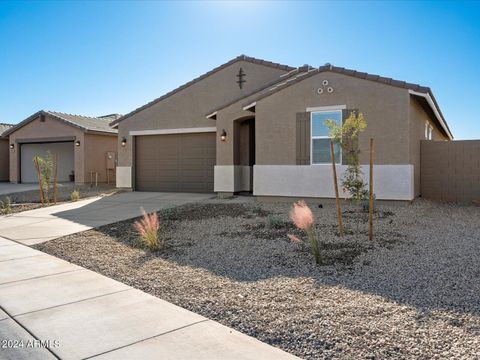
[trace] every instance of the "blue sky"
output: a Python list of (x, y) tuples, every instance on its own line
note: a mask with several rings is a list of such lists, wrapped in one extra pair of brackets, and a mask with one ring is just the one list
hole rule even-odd
[(111, 113), (126, 113), (205, 72), (241, 54), (295, 66), (307, 63), (316, 66), (329, 62), (335, 65), (395, 78), (431, 87), (456, 139), (480, 138), (480, 121), (476, 107), (480, 102), (480, 2), (380, 2), (298, 2), (99, 2), (39, 2), (2, 1), (0, 7), (0, 122), (17, 123), (40, 109), (54, 110), (85, 115), (99, 115)]

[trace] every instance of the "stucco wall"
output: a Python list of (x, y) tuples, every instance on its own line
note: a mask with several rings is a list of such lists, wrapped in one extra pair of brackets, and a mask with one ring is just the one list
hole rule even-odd
[[(99, 173), (98, 182), (105, 183), (107, 179), (106, 174), (106, 153), (111, 151), (117, 153), (117, 136), (110, 136), (86, 133), (84, 137), (84, 141), (85, 145), (84, 149), (85, 153), (85, 175), (84, 182), (89, 183), (90, 181), (90, 171), (95, 171)], [(109, 176), (110, 183), (115, 184), (115, 169), (110, 171)]]
[(9, 179), (9, 143), (8, 139), (0, 139), (0, 181), (8, 181)]
[[(205, 118), (206, 113), (257, 89), (276, 79), (286, 71), (244, 61), (239, 61), (229, 66), (224, 68), (204, 79), (135, 114), (119, 123), (119, 143), (122, 137), (127, 137), (127, 145), (123, 147), (119, 146), (118, 164), (122, 169), (122, 178), (126, 177), (125, 173), (132, 165), (134, 141), (128, 133), (133, 130), (170, 129), (201, 127), (215, 127), (217, 122)], [(241, 90), (236, 82), (240, 67), (244, 70), (246, 82)]]
[(9, 151), (10, 155), (10, 181), (15, 183), (20, 181), (20, 175), (18, 167), (20, 163), (20, 143), (32, 141), (36, 142), (41, 141), (52, 141), (70, 139), (80, 141), (80, 146), (74, 146), (74, 159), (75, 183), (86, 183), (90, 182), (90, 176), (89, 171), (97, 171), (100, 173), (99, 182), (105, 182), (106, 178), (105, 161), (105, 151), (117, 151), (117, 135), (100, 135), (89, 133), (85, 133), (80, 129), (68, 125), (50, 116), (46, 116), (45, 122), (41, 122), (37, 118), (11, 134), (9, 142), (15, 144), (15, 149)]
[(248, 98), (236, 103), (218, 112), (216, 121), (217, 131), (219, 134), (224, 128), (227, 134), (227, 138), (226, 141), (221, 141), (219, 136), (217, 136), (217, 165), (233, 165), (235, 162), (235, 141), (238, 141), (239, 129), (235, 124), (235, 121), (238, 125), (242, 120), (250, 118), (254, 115), (250, 112), (242, 110), (242, 103), (248, 102)]
[[(408, 129), (409, 109), (409, 95), (407, 90), (379, 83), (330, 72), (325, 72), (313, 76), (259, 101), (256, 106), (256, 165), (296, 165), (296, 112), (305, 112), (307, 107), (314, 107), (340, 105), (346, 105), (347, 109), (357, 109), (364, 114), (367, 122), (367, 129), (359, 136), (359, 145), (361, 152), (360, 160), (362, 164), (368, 164), (369, 140), (372, 136), (375, 140), (375, 164), (409, 164), (409, 133)], [(329, 93), (325, 90), (329, 86), (334, 88), (334, 93)], [(317, 94), (317, 88), (325, 88), (323, 94)], [(321, 85), (323, 80), (328, 80), (328, 86)]]
[[(329, 180), (331, 176), (330, 168), (291, 166), (297, 163), (296, 144), (296, 113), (305, 112), (307, 108), (343, 105), (348, 109), (357, 109), (365, 115), (368, 128), (360, 135), (361, 164), (366, 165), (369, 161), (369, 140), (372, 136), (375, 140), (375, 163), (380, 169), (376, 193), (384, 198), (408, 200), (414, 197), (414, 186), (419, 187), (419, 180), (414, 184), (414, 176), (419, 178), (420, 170), (413, 167), (411, 141), (417, 142), (417, 131), (412, 139), (410, 96), (407, 89), (395, 87), (367, 80), (360, 79), (337, 73), (324, 72), (289, 87), (257, 102), (255, 116), (256, 140), (256, 166), (254, 170), (254, 195), (269, 195), (274, 189), (276, 195), (285, 196), (301, 192), (295, 182), (305, 177), (320, 176), (323, 171)], [(233, 120), (244, 116), (248, 116), (249, 112), (241, 110), (241, 105), (253, 100), (254, 96), (249, 99), (245, 99), (222, 110), (217, 115), (217, 129), (225, 128), (230, 135), (233, 131)], [(230, 138), (218, 144), (217, 165), (231, 165), (233, 161), (234, 140)], [(321, 186), (326, 186), (325, 191), (316, 189), (308, 192), (313, 196), (328, 197), (331, 190), (327, 181)], [(433, 137), (442, 136), (435, 128)], [(326, 92), (329, 86), (333, 87), (334, 93)], [(325, 89), (321, 95), (316, 91), (320, 88)], [(266, 183), (266, 179), (270, 179), (271, 187)], [(324, 80), (328, 80), (328, 85), (323, 85)], [(272, 168), (279, 173), (271, 173)], [(293, 182), (286, 186), (285, 181)], [(221, 188), (227, 188), (224, 183)], [(416, 155), (420, 156), (420, 149)]]
[[(326, 198), (335, 198), (331, 166), (327, 164), (320, 165), (255, 165), (253, 171), (254, 175), (253, 186), (253, 195), (262, 196), (311, 197)], [(374, 192), (378, 200), (404, 200), (409, 201), (414, 198), (413, 165), (374, 165)], [(342, 178), (347, 167), (343, 165), (336, 165), (338, 178)], [(363, 165), (364, 180), (369, 183), (369, 169), (368, 165)], [(348, 196), (340, 187), (339, 194), (342, 198)]]
[[(46, 115), (45, 122), (40, 122), (39, 117), (9, 135), (10, 143), (15, 143), (15, 149), (10, 152), (10, 181), (16, 183), (20, 181), (20, 175), (18, 169), (20, 161), (19, 141), (23, 143), (25, 139), (38, 140), (53, 141), (57, 138), (75, 138), (75, 140), (80, 140), (83, 144), (83, 137), (84, 133), (80, 129), (69, 126), (56, 119)], [(75, 173), (77, 179), (84, 179), (84, 167), (83, 169), (84, 160), (83, 147), (75, 147)]]
[(414, 165), (415, 197), (421, 196), (421, 150), (420, 146), (422, 140), (427, 140), (425, 137), (425, 124), (426, 120), (433, 127), (432, 132), (432, 140), (437, 141), (449, 140), (424, 110), (414, 96), (410, 96), (410, 103), (410, 163)]

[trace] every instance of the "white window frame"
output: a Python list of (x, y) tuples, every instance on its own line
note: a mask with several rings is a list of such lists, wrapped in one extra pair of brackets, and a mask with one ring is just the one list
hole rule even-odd
[(428, 140), (432, 140), (433, 126), (431, 125), (429, 125)]
[[(313, 136), (313, 115), (319, 113), (323, 113), (340, 112), (340, 119), (343, 124), (343, 110), (347, 106), (339, 106), (334, 108), (321, 110), (311, 111), (310, 116), (310, 165), (326, 165), (331, 164), (331, 161), (323, 163), (313, 163), (313, 143), (314, 139), (331, 139), (331, 136)], [(343, 160), (342, 155), (343, 157), (343, 152), (340, 147), (340, 157), (339, 162), (334, 163), (337, 165), (341, 165)]]

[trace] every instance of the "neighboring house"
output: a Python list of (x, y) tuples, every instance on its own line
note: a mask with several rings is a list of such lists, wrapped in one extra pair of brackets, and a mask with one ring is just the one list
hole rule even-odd
[(0, 182), (7, 181), (9, 180), (9, 147), (8, 136), (3, 135), (6, 131), (12, 127), (13, 125), (8, 124), (0, 123)]
[[(109, 180), (113, 181), (114, 177), (115, 158), (117, 150), (117, 130), (110, 127), (109, 123), (120, 116), (115, 114), (98, 117), (89, 117), (42, 110), (34, 114), (8, 130), (3, 134), (9, 137), (10, 150), (10, 181), (14, 183), (35, 183), (37, 179), (33, 158), (37, 155), (44, 157), (48, 152), (58, 157), (58, 182), (67, 182), (72, 180), (72, 174), (76, 184), (89, 183), (91, 178), (95, 181), (95, 173), (98, 173), (98, 182), (103, 183), (107, 181), (107, 171)], [(107, 152), (111, 159), (107, 160)]]
[[(367, 176), (369, 138), (375, 138), (375, 192), (378, 199), (409, 200), (420, 195), (420, 141), (425, 139), (440, 140), (452, 140), (452, 135), (430, 89), (426, 87), (337, 67), (328, 64), (315, 69), (307, 65), (295, 68), (254, 59), (242, 55), (113, 122), (119, 128), (119, 161), (117, 169), (117, 186), (150, 191), (211, 191), (228, 194), (251, 190), (255, 196), (334, 197), (328, 133), (323, 120), (330, 118), (341, 122), (355, 109), (365, 115), (368, 127), (360, 136), (361, 163)], [(345, 156), (340, 155), (337, 167), (340, 178), (345, 168)]]

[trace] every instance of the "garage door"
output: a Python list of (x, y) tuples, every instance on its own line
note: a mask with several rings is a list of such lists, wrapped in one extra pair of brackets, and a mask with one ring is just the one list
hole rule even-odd
[(47, 151), (58, 155), (58, 182), (65, 182), (69, 181), (69, 175), (74, 169), (74, 147), (73, 142), (53, 142), (51, 143), (43, 143), (21, 144), (20, 148), (21, 154), (20, 158), (21, 164), (20, 165), (21, 172), (20, 174), (22, 183), (34, 183), (38, 181), (33, 161), (34, 156), (46, 157)]
[(142, 191), (192, 192), (213, 192), (214, 168), (216, 157), (216, 142), (215, 133), (202, 133), (196, 134), (153, 135), (145, 136), (137, 136), (135, 140), (135, 177), (136, 189)]

